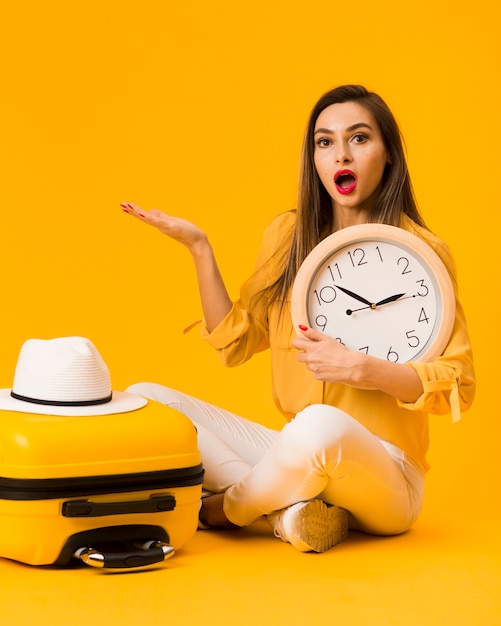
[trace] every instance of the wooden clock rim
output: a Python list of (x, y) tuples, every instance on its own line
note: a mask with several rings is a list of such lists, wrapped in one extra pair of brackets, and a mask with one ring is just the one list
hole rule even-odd
[(307, 294), (310, 285), (318, 269), (332, 253), (340, 248), (360, 242), (375, 240), (383, 240), (403, 244), (421, 256), (430, 267), (435, 275), (442, 297), (442, 318), (439, 323), (439, 330), (431, 346), (419, 357), (419, 361), (430, 361), (441, 356), (450, 338), (455, 320), (455, 293), (451, 278), (444, 263), (436, 252), (423, 240), (416, 235), (402, 228), (384, 224), (361, 224), (345, 228), (330, 235), (320, 242), (309, 254), (300, 267), (293, 284), (291, 296), (291, 316), (294, 328), (297, 334), (301, 336), (299, 325), (309, 323), (307, 313)]

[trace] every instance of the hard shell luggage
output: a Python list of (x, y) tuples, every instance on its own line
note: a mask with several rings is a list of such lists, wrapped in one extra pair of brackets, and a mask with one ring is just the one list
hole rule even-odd
[(67, 565), (75, 556), (95, 567), (139, 567), (163, 561), (193, 536), (197, 528), (203, 474), (195, 427), (184, 415), (159, 403), (148, 401), (144, 407), (127, 412), (102, 415), (60, 416), (0, 410), (0, 556), (32, 565)]

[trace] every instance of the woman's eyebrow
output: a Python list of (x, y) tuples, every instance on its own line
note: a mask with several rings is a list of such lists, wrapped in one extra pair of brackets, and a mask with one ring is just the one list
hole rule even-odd
[[(369, 124), (362, 122), (353, 125), (347, 128), (346, 127), (346, 132), (352, 132), (360, 128), (367, 128), (371, 130), (372, 130), (372, 128)], [(314, 131), (315, 135), (320, 133), (323, 134), (333, 134), (334, 131), (331, 130), (326, 128), (320, 128)]]
[(372, 131), (372, 127), (367, 123), (362, 122), (353, 125), (347, 128), (347, 132), (351, 132), (358, 129), (359, 128), (367, 128)]

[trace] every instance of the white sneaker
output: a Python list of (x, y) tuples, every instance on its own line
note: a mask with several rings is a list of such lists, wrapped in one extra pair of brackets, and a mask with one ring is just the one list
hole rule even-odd
[(315, 499), (310, 501), (297, 503), (267, 516), (268, 521), (274, 529), (274, 534), (285, 542), (289, 542), (298, 550), (304, 552), (312, 551), (319, 552), (324, 552), (346, 538), (348, 533), (348, 519), (346, 511), (336, 506), (326, 504), (321, 499)]

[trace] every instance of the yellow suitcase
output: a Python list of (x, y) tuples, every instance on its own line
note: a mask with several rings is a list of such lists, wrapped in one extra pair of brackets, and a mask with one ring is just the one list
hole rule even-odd
[(126, 413), (71, 417), (0, 411), (0, 556), (32, 565), (68, 565), (75, 557), (95, 567), (129, 568), (145, 566), (165, 560), (193, 536), (197, 528), (203, 470), (197, 445), (196, 428), (184, 415), (159, 403), (148, 401), (145, 407)]

